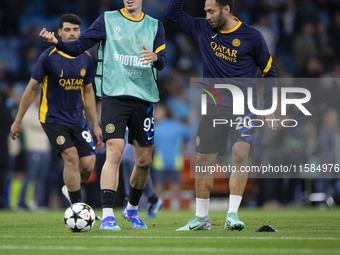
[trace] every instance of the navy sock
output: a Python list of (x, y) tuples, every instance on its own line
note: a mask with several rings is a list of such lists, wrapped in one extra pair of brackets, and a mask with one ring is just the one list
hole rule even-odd
[(131, 186), (130, 184), (130, 190), (129, 203), (134, 206), (138, 206), (140, 199), (143, 193), (144, 189), (136, 189), (132, 187)]
[(156, 204), (158, 201), (158, 197), (154, 194), (150, 197), (148, 197), (148, 202), (152, 204)]
[(70, 192), (69, 191), (69, 196), (72, 204), (79, 202), (82, 202), (81, 194), (81, 190), (76, 191)]
[(116, 193), (116, 191), (108, 189), (102, 189), (101, 192), (101, 202), (102, 208), (113, 208), (114, 206), (115, 199)]

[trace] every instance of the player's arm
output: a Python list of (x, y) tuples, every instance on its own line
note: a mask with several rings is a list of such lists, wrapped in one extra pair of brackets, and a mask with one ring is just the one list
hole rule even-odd
[(102, 131), (99, 125), (97, 117), (96, 110), (95, 95), (93, 90), (92, 83), (91, 83), (84, 86), (84, 93), (85, 107), (87, 111), (89, 118), (93, 125), (94, 133), (97, 139), (97, 143), (101, 148), (102, 144)]
[(10, 133), (10, 137), (14, 140), (19, 137), (19, 136), (22, 131), (22, 120), (27, 110), (30, 106), (31, 105), (38, 90), (39, 86), (39, 82), (35, 79), (31, 78), (25, 90), (21, 100), (19, 106), (18, 112), (14, 121), (11, 127)]
[(183, 6), (184, 0), (171, 0), (168, 7), (166, 16), (180, 26), (180, 28), (184, 30), (188, 35), (195, 39), (201, 30), (200, 25), (202, 21), (206, 22), (206, 20), (201, 18), (196, 18), (191, 16), (183, 11)]
[(43, 28), (39, 35), (45, 42), (50, 43), (56, 46), (58, 50), (59, 50), (69, 55), (73, 56), (77, 56), (81, 54), (88, 49), (92, 47), (97, 43), (101, 41), (106, 39), (106, 35), (104, 15), (103, 14), (98, 17), (85, 33), (82, 34), (76, 41), (72, 42), (63, 42), (55, 37), (54, 32), (50, 32)]
[[(277, 83), (276, 74), (275, 68), (273, 64), (273, 60), (267, 45), (261, 33), (258, 33), (258, 40), (256, 40), (255, 53), (255, 58), (258, 66), (262, 72), (262, 76), (264, 79), (264, 109), (270, 109), (272, 105), (272, 95), (273, 87), (276, 87)], [(278, 126), (278, 121), (268, 121), (267, 123), (269, 128), (276, 130)], [(275, 119), (275, 115), (273, 112), (272, 114), (264, 116), (267, 119)]]
[(160, 71), (161, 70), (165, 67), (167, 61), (166, 56), (165, 34), (165, 32), (163, 24), (159, 21), (158, 24), (158, 29), (154, 42), (154, 51), (158, 58), (157, 61), (154, 62), (153, 65), (156, 69)]
[(32, 103), (35, 97), (39, 87), (39, 85), (43, 80), (46, 74), (45, 67), (46, 69), (48, 56), (53, 48), (51, 47), (45, 51), (40, 55), (38, 60), (36, 64), (34, 65), (31, 78), (25, 90), (21, 100), (19, 106), (18, 112), (14, 121), (11, 127), (10, 133), (10, 137), (14, 140), (19, 137), (22, 130), (22, 120), (27, 110)]
[(150, 63), (153, 63), (153, 65), (156, 69), (160, 71), (161, 70), (165, 67), (166, 63), (165, 41), (165, 33), (163, 24), (159, 21), (158, 22), (158, 30), (155, 37), (153, 46), (153, 50), (152, 52), (149, 48), (148, 50), (143, 44), (143, 50), (139, 54), (144, 65), (146, 65)]

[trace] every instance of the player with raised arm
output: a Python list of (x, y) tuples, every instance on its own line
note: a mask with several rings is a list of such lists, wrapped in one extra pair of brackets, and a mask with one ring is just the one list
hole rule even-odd
[(47, 42), (55, 44), (57, 48), (68, 54), (75, 56), (80, 54), (100, 41), (96, 79), (97, 95), (102, 97), (102, 113), (101, 120), (104, 140), (106, 144), (106, 158), (101, 175), (101, 201), (103, 212), (103, 219), (100, 230), (120, 230), (113, 212), (114, 202), (119, 180), (119, 169), (122, 159), (126, 126), (129, 128), (129, 141), (134, 147), (135, 165), (130, 180), (130, 191), (129, 200), (126, 208), (128, 217), (134, 229), (147, 227), (138, 214), (138, 204), (147, 180), (150, 169), (154, 138), (153, 102), (159, 102), (159, 94), (156, 82), (157, 70), (162, 70), (166, 64), (165, 47), (165, 37), (164, 28), (161, 22), (146, 15), (142, 11), (142, 0), (123, 0), (125, 8), (115, 11), (109, 11), (99, 16), (89, 29), (74, 42), (66, 43), (58, 41), (53, 34), (44, 28), (39, 35)]
[[(27, 110), (31, 104), (41, 84), (42, 88), (39, 113), (39, 119), (43, 128), (47, 135), (52, 146), (64, 162), (64, 168), (63, 175), (65, 186), (63, 188), (63, 193), (71, 204), (82, 201), (81, 192), (81, 183), (84, 183), (90, 177), (95, 165), (96, 153), (94, 142), (88, 129), (85, 117), (85, 108), (93, 126), (94, 130), (99, 146), (102, 142), (102, 132), (97, 120), (95, 101), (95, 97), (92, 85), (95, 73), (94, 62), (89, 53), (85, 52), (77, 57), (72, 57), (53, 46), (44, 51), (40, 56), (32, 72), (31, 78), (26, 88), (20, 103), (18, 112), (14, 122), (11, 127), (10, 135), (14, 140), (19, 137), (22, 130), (22, 120)], [(65, 14), (60, 17), (58, 34), (63, 42), (70, 42), (75, 40), (79, 37), (81, 20), (76, 14)]]
[[(206, 18), (196, 18), (189, 15), (182, 10), (184, 0), (170, 0), (167, 16), (176, 23), (190, 36), (195, 40), (199, 47), (203, 61), (203, 78), (211, 78), (232, 80), (257, 78), (258, 67), (265, 78), (269, 77), (265, 87), (265, 108), (270, 108), (272, 101), (271, 91), (275, 83), (276, 74), (268, 48), (263, 37), (259, 31), (243, 23), (233, 16), (234, 0), (205, 0), (205, 6)], [(237, 130), (233, 124), (227, 128), (225, 125), (214, 128), (211, 124), (213, 118), (226, 119), (226, 116), (233, 118), (232, 109), (232, 99), (225, 89), (221, 89), (217, 91), (221, 98), (222, 106), (216, 106), (208, 103), (207, 110), (208, 114), (202, 117), (196, 138), (197, 166), (211, 166), (215, 164), (218, 155), (223, 155), (226, 149), (228, 139), (230, 135), (232, 150), (232, 162), (237, 171), (231, 175), (229, 182), (230, 193), (229, 200), (229, 207), (225, 223), (225, 229), (232, 230), (240, 230), (244, 229), (244, 223), (238, 219), (238, 211), (247, 182), (248, 175), (239, 171), (241, 166), (247, 165), (248, 155), (254, 135), (254, 127)], [(211, 226), (208, 214), (210, 194), (213, 187), (213, 178), (203, 173), (196, 173), (196, 215), (184, 226), (176, 231), (209, 230)], [(242, 91), (246, 92), (248, 87), (255, 86), (253, 82), (243, 82)], [(252, 118), (253, 114), (249, 111), (239, 118)], [(267, 123), (272, 129), (276, 129), (277, 122)], [(264, 116), (268, 119), (274, 118), (274, 114)]]

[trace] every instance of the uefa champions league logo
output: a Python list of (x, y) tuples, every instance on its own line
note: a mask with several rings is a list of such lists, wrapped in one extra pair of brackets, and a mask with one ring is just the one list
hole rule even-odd
[(118, 40), (119, 41), (123, 39), (124, 38), (120, 35), (121, 29), (119, 26), (115, 26), (113, 29), (114, 35), (109, 36), (114, 40)]
[(119, 26), (115, 26), (113, 30), (115, 34), (118, 34), (121, 30)]

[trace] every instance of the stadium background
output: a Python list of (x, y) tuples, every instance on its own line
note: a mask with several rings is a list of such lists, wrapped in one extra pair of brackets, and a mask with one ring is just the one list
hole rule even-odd
[[(281, 130), (273, 135), (263, 134), (251, 156), (253, 162), (340, 163), (340, 127), (338, 112), (339, 106), (340, 82), (340, 3), (336, 0), (303, 0), (299, 1), (289, 0), (236, 0), (236, 9), (235, 14), (242, 22), (253, 25), (262, 32), (272, 53), (278, 77), (334, 78), (334, 83), (328, 83), (317, 88), (317, 93), (312, 93), (315, 118), (304, 122), (303, 127), (287, 132)], [(103, 11), (122, 8), (121, 0), (110, 1), (56, 0), (47, 1), (39, 0), (0, 0), (0, 70), (1, 120), (5, 119), (4, 115), (9, 111), (14, 118), (22, 94), (29, 79), (32, 68), (40, 53), (49, 46), (37, 36), (42, 26), (56, 31), (59, 15), (70, 12), (81, 16), (83, 23), (81, 27), (83, 32)], [(177, 121), (188, 122), (190, 106), (188, 97), (190, 77), (198, 77), (201, 71), (201, 62), (200, 55), (194, 43), (172, 23), (164, 17), (169, 0), (143, 0), (144, 12), (161, 20), (165, 24), (168, 64), (165, 70), (160, 73), (159, 82), (161, 102), (171, 109)], [(339, 178), (327, 179), (290, 179), (256, 179), (249, 182), (243, 205), (250, 207), (262, 206), (266, 207), (301, 206), (310, 204), (306, 196), (306, 192), (320, 192), (333, 197), (339, 205), (340, 183)], [(1, 155), (6, 155), (4, 150), (9, 150), (9, 157), (1, 157), (1, 166), (9, 163), (8, 167), (1, 167), (1, 174), (7, 180), (0, 188), (5, 190), (5, 198), (0, 206), (15, 209), (28, 209), (17, 205), (22, 182), (26, 171), (24, 138), (16, 143), (10, 142), (8, 148), (1, 142)], [(58, 158), (54, 158), (47, 170), (49, 174), (46, 184), (45, 204), (36, 207), (28, 202), (27, 206), (32, 209), (65, 207), (65, 202), (61, 198), (60, 189), (62, 185), (62, 163)], [(194, 16), (203, 16), (204, 1), (186, 0), (184, 9)], [(87, 199), (93, 206), (99, 206), (98, 183), (95, 176), (93, 182), (87, 185)], [(227, 196), (226, 187), (217, 185), (213, 197), (219, 198)], [(192, 181), (183, 174), (183, 189), (192, 188)], [(1, 141), (7, 141), (8, 132), (1, 129)], [(98, 156), (98, 163), (103, 162), (103, 150)], [(100, 166), (96, 168), (97, 178), (100, 173)], [(320, 202), (315, 206), (326, 206), (326, 203)], [(184, 156), (189, 157), (187, 149)], [(90, 52), (95, 56), (95, 49)]]

